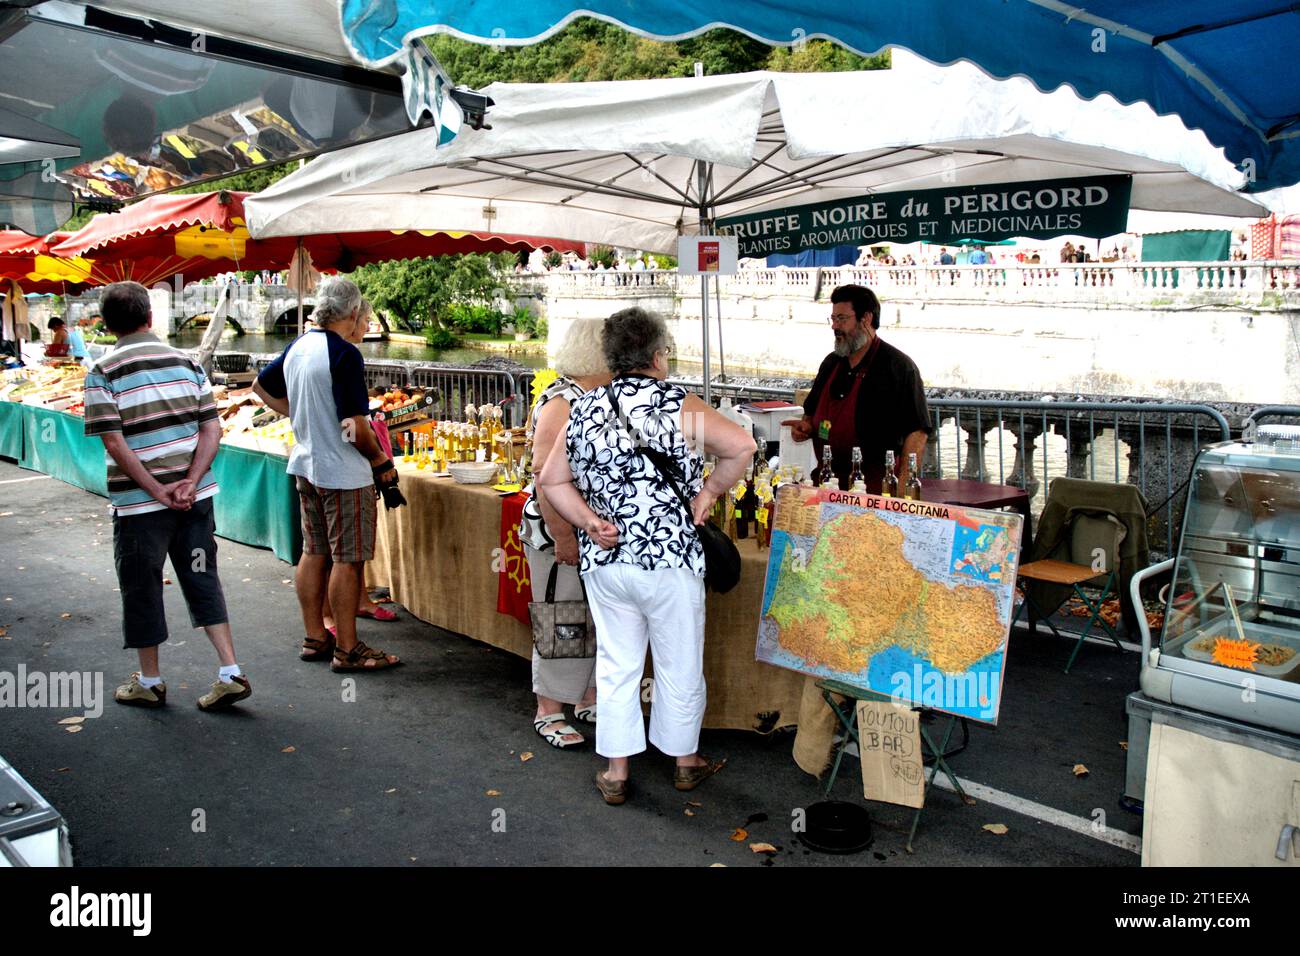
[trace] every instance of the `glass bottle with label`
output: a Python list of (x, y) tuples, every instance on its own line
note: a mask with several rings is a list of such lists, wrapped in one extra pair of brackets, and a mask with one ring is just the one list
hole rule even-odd
[(853, 492), (866, 492), (865, 480), (862, 469), (862, 453), (860, 447), (854, 447), (852, 450), (851, 461), (851, 468), (849, 478), (849, 490)]
[(908, 476), (904, 488), (904, 497), (913, 500), (922, 500), (922, 486), (919, 478), (916, 453), (908, 453)]
[(885, 461), (885, 471), (882, 481), (881, 494), (886, 497), (897, 497), (899, 493), (899, 484), (896, 472), (895, 457), (893, 450), (887, 450)]

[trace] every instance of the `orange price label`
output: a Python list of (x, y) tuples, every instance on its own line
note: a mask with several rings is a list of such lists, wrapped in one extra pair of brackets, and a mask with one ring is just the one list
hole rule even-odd
[(1253, 670), (1258, 657), (1260, 644), (1245, 640), (1221, 638), (1217, 638), (1213, 654), (1214, 661), (1224, 666), (1236, 669)]

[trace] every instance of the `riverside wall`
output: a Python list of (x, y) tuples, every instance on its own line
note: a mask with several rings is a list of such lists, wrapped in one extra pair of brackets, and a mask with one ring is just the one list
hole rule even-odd
[[(943, 270), (759, 270), (722, 280), (720, 294), (710, 293), (711, 367), (719, 370), (718, 309), (722, 315), (721, 354), (728, 371), (809, 378), (833, 344), (828, 322), (830, 289), (847, 280), (875, 287), (882, 300), (881, 334), (915, 359), (929, 387), (1155, 398), (1184, 402), (1300, 404), (1300, 296), (1295, 267), (1220, 267), (1211, 286), (1207, 267), (1101, 269), (1095, 266), (1031, 271), (962, 269)], [(671, 321), (679, 362), (702, 362), (699, 280), (662, 273), (626, 277), (561, 273), (515, 280), (511, 290), (517, 306), (530, 308), (548, 318), (551, 348), (557, 347), (574, 318), (603, 318), (619, 308), (635, 305), (662, 313)]]

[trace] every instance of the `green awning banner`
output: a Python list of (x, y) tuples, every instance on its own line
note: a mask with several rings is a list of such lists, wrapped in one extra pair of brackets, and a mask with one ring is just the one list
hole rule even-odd
[(1126, 231), (1132, 177), (1120, 175), (1088, 177), (891, 192), (723, 218), (716, 222), (716, 233), (738, 237), (740, 257), (756, 257), (852, 244), (927, 242), (937, 244), (953, 244), (974, 238), (994, 241), (1020, 236), (1038, 239), (1069, 235), (1103, 238)]
[(1232, 233), (1227, 230), (1184, 230), (1170, 233), (1147, 234), (1142, 237), (1142, 262), (1216, 262), (1228, 260)]

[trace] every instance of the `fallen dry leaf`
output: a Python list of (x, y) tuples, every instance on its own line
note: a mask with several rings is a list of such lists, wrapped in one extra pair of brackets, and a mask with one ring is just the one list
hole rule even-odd
[(737, 842), (744, 842), (748, 836), (747, 830), (740, 828), (736, 828), (730, 836), (730, 840)]
[(61, 619), (70, 619), (72, 615), (67, 612), (65, 612), (60, 615)]
[(490, 789), (485, 792), (485, 795), (493, 797), (502, 795), (501, 794), (500, 790)]
[(67, 772), (72, 769), (69, 767), (61, 767), (56, 769), (54, 772)]
[(385, 789), (385, 794), (391, 794), (396, 792), (396, 788), (390, 788), (386, 790)]
[(296, 748), (291, 745), (282, 749), (280, 753), (291, 753), (295, 752)]
[(1074, 766), (1072, 771), (1074, 775), (1079, 776), (1079, 777), (1088, 775), (1089, 772), (1087, 767), (1080, 763)]
[(534, 755), (532, 752), (524, 752), (520, 754), (520, 758), (521, 762), (526, 762), (532, 759)]
[(727, 864), (716, 862), (711, 864), (710, 863), (710, 868), (725, 868)]
[(81, 732), (84, 728), (80, 725), (73, 725), (65, 727), (66, 732), (71, 733), (77, 733)]
[(1128, 741), (1120, 741), (1119, 746), (1122, 750), (1127, 751), (1128, 749)]
[(693, 810), (688, 807), (684, 809), (684, 814), (687, 816), (694, 816), (695, 814)]
[(164, 576), (163, 580), (163, 584), (165, 585), (169, 585), (173, 583), (171, 579)]
[(687, 806), (696, 807), (702, 807), (702, 803), (695, 801), (687, 801), (686, 804)]
[(749, 844), (750, 850), (754, 853), (774, 853), (778, 852), (777, 848), (770, 843), (762, 842)]
[(57, 722), (61, 725), (76, 725), (84, 722), (86, 718), (83, 716), (71, 716), (62, 719)]
[(1007, 833), (1008, 829), (1006, 825), (999, 823), (993, 823), (991, 824), (985, 824), (982, 829), (997, 835), (1002, 835)]
[(0, 638), (7, 637), (7, 627), (3, 626), (0, 626)]
[(285, 585), (292, 583), (291, 579), (282, 579), (282, 584), (287, 584)]

